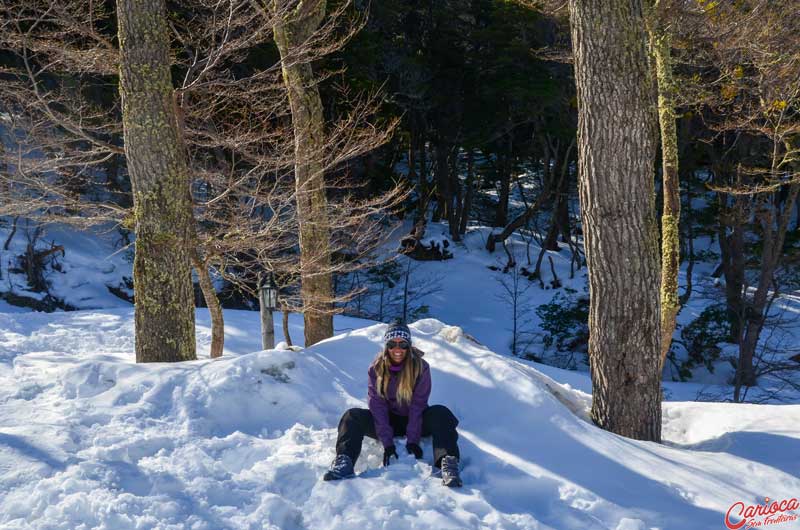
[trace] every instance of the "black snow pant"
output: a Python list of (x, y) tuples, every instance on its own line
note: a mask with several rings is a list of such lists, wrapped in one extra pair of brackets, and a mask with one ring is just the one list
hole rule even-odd
[[(459, 449), (457, 444), (458, 436), (456, 429), (459, 421), (445, 405), (434, 405), (426, 408), (422, 415), (422, 436), (432, 436), (435, 467), (440, 467), (441, 460), (445, 455), (460, 457)], [(363, 438), (366, 436), (378, 440), (374, 421), (371, 411), (367, 409), (351, 408), (344, 413), (339, 423), (336, 450), (336, 454), (346, 454), (351, 457), (354, 463), (358, 458), (361, 451)], [(408, 417), (394, 414), (390, 412), (389, 417), (395, 436), (405, 436)]]

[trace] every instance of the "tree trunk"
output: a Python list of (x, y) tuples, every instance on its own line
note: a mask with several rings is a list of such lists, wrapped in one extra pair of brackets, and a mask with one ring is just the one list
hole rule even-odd
[(661, 138), (663, 185), (663, 209), (661, 221), (661, 261), (662, 265), (661, 278), (661, 364), (662, 368), (670, 347), (675, 326), (676, 317), (680, 309), (678, 294), (678, 286), (680, 235), (679, 229), (680, 215), (680, 201), (678, 163), (678, 148), (674, 97), (676, 92), (671, 61), (671, 39), (666, 31), (656, 28), (651, 33), (650, 40), (655, 63), (658, 91), (658, 110)]
[[(555, 188), (554, 192), (556, 199), (556, 204), (552, 210), (550, 225), (547, 235), (538, 255), (536, 264), (532, 276), (540, 279), (540, 285), (544, 286), (541, 277), (541, 265), (546, 250), (557, 251), (561, 251), (556, 239), (560, 231), (569, 237), (568, 214), (568, 203), (569, 163), (571, 153), (575, 146), (575, 141), (573, 140), (568, 147), (564, 156), (559, 179), (556, 183), (551, 181), (549, 185)], [(567, 222), (566, 228), (561, 226), (561, 222)], [(566, 216), (566, 220), (562, 219)]]
[(164, 0), (117, 0), (117, 9), (121, 55), (120, 74), (125, 152), (133, 190), (136, 240), (134, 268), (135, 308), (135, 346), (137, 362), (155, 362), (192, 360), (196, 358), (194, 309), (190, 259), (191, 228), (193, 223), (187, 162), (180, 138), (170, 73), (169, 34)]
[(469, 149), (467, 157), (467, 174), (465, 184), (466, 189), (464, 197), (463, 205), (460, 212), (459, 227), (460, 234), (465, 234), (472, 205), (474, 190), (474, 153), (472, 149)]
[(417, 210), (411, 233), (414, 239), (414, 245), (417, 245), (424, 236), (426, 231), (427, 219), (427, 212), (429, 201), (429, 193), (427, 187), (427, 164), (425, 148), (425, 139), (424, 135), (420, 135), (419, 142), (419, 167), (418, 196), (419, 198)]
[(508, 153), (498, 154), (498, 169), (500, 184), (499, 198), (495, 218), (494, 226), (501, 227), (506, 225), (508, 221), (508, 208), (511, 180), (510, 175), (511, 171), (510, 168), (511, 148)]
[(736, 375), (734, 400), (739, 402), (739, 393), (741, 386), (753, 386), (757, 383), (754, 362), (755, 352), (766, 317), (766, 310), (770, 287), (773, 286), (774, 273), (779, 263), (790, 219), (800, 188), (800, 184), (792, 184), (788, 189), (788, 195), (782, 209), (774, 197), (761, 197), (760, 209), (756, 213), (763, 235), (759, 279), (752, 301), (746, 305), (745, 320)]
[(574, 138), (565, 152), (561, 166), (557, 182), (550, 182), (555, 189), (555, 199), (556, 203), (553, 209), (551, 216), (550, 225), (543, 246), (545, 250), (559, 251), (558, 239), (558, 235), (562, 234), (565, 241), (570, 238), (569, 225), (568, 198), (569, 198), (569, 167), (570, 161), (575, 144)]
[(490, 253), (494, 252), (497, 243), (504, 243), (507, 238), (515, 231), (525, 225), (528, 220), (540, 210), (543, 204), (549, 200), (551, 195), (550, 190), (545, 189), (534, 204), (530, 205), (525, 212), (517, 217), (508, 224), (504, 228), (499, 234), (490, 233), (487, 238), (486, 248)]
[(542, 151), (543, 155), (542, 162), (543, 167), (542, 176), (542, 184), (546, 187), (553, 177), (552, 166), (552, 162), (553, 158), (551, 154), (551, 148), (548, 134), (540, 134), (540, 142), (542, 146)]
[(289, 310), (287, 306), (282, 309), (282, 327), (285, 341), (288, 347), (293, 345), (290, 333), (289, 326)]
[[(325, 14), (326, 0), (311, 0), (311, 3), (302, 2), (274, 28), (275, 38), (282, 60), (282, 71), (291, 109), (295, 140), (295, 174), (301, 269), (301, 296), (303, 304), (305, 347), (310, 346), (333, 335), (333, 323), (332, 304), (333, 297), (330, 248), (330, 228), (328, 220), (325, 181), (321, 160), (323, 147), (325, 143), (323, 110), (318, 87), (310, 63), (299, 61), (293, 57), (293, 52), (302, 46), (317, 29)], [(273, 5), (278, 9), (277, 0)]]
[(454, 146), (450, 151), (450, 159), (448, 175), (450, 183), (451, 197), (449, 205), (449, 210), (448, 221), (451, 238), (455, 241), (461, 241), (459, 228), (459, 224), (461, 216), (461, 210), (463, 206), (463, 193), (459, 178), (458, 169), (458, 160), (459, 150), (458, 146)]
[(416, 139), (414, 134), (412, 130), (409, 140), (408, 150), (407, 154), (408, 164), (408, 171), (407, 178), (409, 182), (414, 182), (418, 177), (416, 170), (416, 166), (415, 145)]
[(796, 210), (795, 231), (800, 231), (800, 207), (797, 207)]
[[(687, 186), (685, 215), (683, 215), (686, 228), (686, 258), (688, 262), (686, 272), (686, 287), (684, 292), (680, 297), (679, 302), (681, 306), (685, 305), (689, 300), (691, 296), (693, 285), (693, 271), (695, 260), (694, 250), (693, 205), (692, 181), (687, 178)], [(687, 173), (691, 176), (691, 171)]]
[(427, 162), (426, 143), (426, 139), (424, 135), (421, 135), (419, 142), (419, 161), (420, 159), (418, 192), (420, 199), (418, 217), (422, 220), (423, 228), (425, 223), (427, 223), (427, 209), (429, 202), (429, 197), (430, 193), (428, 189)]
[[(719, 192), (719, 200), (722, 206), (718, 235), (721, 257), (722, 270), (725, 277), (726, 304), (727, 314), (730, 327), (730, 341), (736, 344), (741, 344), (742, 323), (744, 315), (744, 306), (743, 297), (745, 260), (744, 247), (744, 233), (745, 203), (747, 199), (740, 195), (733, 196), (733, 206), (728, 209), (726, 193)], [(737, 185), (741, 185), (741, 181), (737, 181)]]
[[(544, 186), (554, 189), (552, 193), (556, 203), (551, 206), (552, 208), (547, 232), (541, 246), (540, 255), (546, 250), (555, 251), (559, 251), (558, 240), (559, 228), (557, 223), (558, 215), (558, 204), (560, 200), (560, 193), (562, 185), (562, 179), (554, 179), (549, 181), (545, 181)], [(553, 174), (558, 174), (557, 167)]]
[(655, 87), (648, 67), (645, 32), (641, 4), (634, 0), (570, 0), (569, 4), (579, 116), (578, 139), (580, 197), (590, 286), (589, 349), (593, 389), (591, 417), (597, 425), (618, 434), (638, 439), (661, 441), (661, 403), (658, 227), (654, 207), (654, 166), (657, 126)]
[(224, 320), (222, 308), (208, 270), (208, 262), (202, 259), (195, 249), (191, 254), (192, 265), (197, 273), (200, 287), (207, 307), (210, 315), (212, 327), (212, 337), (210, 349), (210, 358), (216, 358), (221, 357), (223, 353), (224, 341)]
[(436, 170), (435, 174), (436, 180), (436, 184), (437, 206), (432, 218), (432, 222), (439, 222), (442, 218), (450, 220), (452, 212), (452, 191), (450, 187), (448, 156), (448, 146), (440, 141), (436, 146)]

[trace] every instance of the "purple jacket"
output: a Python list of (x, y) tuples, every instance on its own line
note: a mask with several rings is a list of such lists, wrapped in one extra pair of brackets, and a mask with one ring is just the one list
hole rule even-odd
[(431, 377), (428, 363), (424, 360), (420, 359), (422, 367), (414, 388), (410, 403), (402, 406), (397, 399), (397, 389), (399, 377), (390, 370), (390, 378), (385, 399), (379, 395), (376, 387), (377, 383), (377, 376), (372, 365), (368, 371), (369, 378), (368, 393), (368, 406), (373, 416), (377, 435), (385, 448), (393, 444), (393, 429), (389, 420), (389, 412), (402, 416), (408, 416), (408, 423), (406, 431), (407, 443), (419, 444), (422, 428), (422, 414), (428, 405), (428, 401), (431, 391)]

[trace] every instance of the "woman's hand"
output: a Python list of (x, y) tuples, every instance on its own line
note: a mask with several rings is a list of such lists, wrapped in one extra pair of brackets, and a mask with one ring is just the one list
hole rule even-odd
[(384, 466), (388, 466), (390, 463), (390, 456), (394, 456), (396, 460), (399, 460), (396, 450), (395, 446), (393, 445), (384, 448), (383, 464)]
[(418, 444), (414, 443), (408, 443), (406, 446), (407, 452), (414, 455), (417, 460), (423, 459), (423, 450)]

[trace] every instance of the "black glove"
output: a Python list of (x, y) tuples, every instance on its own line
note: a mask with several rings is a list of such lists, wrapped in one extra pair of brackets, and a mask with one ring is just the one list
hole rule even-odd
[(407, 452), (414, 455), (417, 460), (423, 459), (423, 450), (418, 444), (414, 443), (408, 443), (406, 446)]
[(388, 466), (390, 463), (390, 457), (393, 456), (397, 459), (399, 459), (394, 445), (392, 445), (384, 448), (383, 464), (384, 466)]

